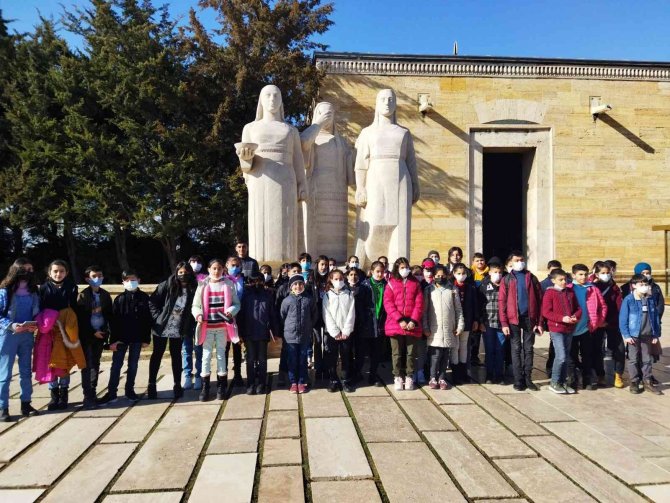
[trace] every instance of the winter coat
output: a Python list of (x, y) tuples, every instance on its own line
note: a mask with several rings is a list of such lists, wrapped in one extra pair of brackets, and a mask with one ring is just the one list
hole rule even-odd
[(284, 299), (281, 305), (280, 314), (283, 321), (283, 334), (285, 342), (291, 344), (306, 344), (311, 343), (313, 325), (314, 321), (317, 317), (316, 308), (316, 300), (312, 297), (304, 292), (299, 295), (291, 294)]
[(479, 323), (488, 328), (490, 327), (499, 331), (502, 329), (500, 321), (498, 305), (499, 291), (500, 285), (495, 285), (491, 280), (490, 275), (482, 280), (477, 292), (478, 297)]
[[(423, 294), (420, 283), (414, 278), (410, 276), (405, 279), (397, 279), (393, 277), (389, 280), (384, 292), (384, 305), (387, 315), (385, 323), (385, 334), (388, 336), (401, 335), (408, 335), (418, 337), (422, 337), (421, 321), (423, 313)], [(399, 324), (403, 320), (407, 322), (411, 320), (415, 323), (415, 327), (412, 331), (402, 329)]]
[(450, 284), (454, 291), (458, 294), (464, 318), (465, 331), (471, 331), (474, 323), (478, 321), (479, 317), (478, 304), (478, 297), (477, 288), (474, 282), (471, 278), (466, 278), (465, 282), (463, 285), (463, 291), (461, 292), (457, 284), (454, 282)]
[(151, 341), (151, 330), (153, 323), (153, 319), (149, 307), (149, 295), (138, 289), (133, 292), (125, 291), (120, 294), (114, 299), (113, 306), (113, 313), (110, 322), (110, 344), (120, 342), (125, 344), (138, 343), (144, 343), (149, 344)]
[(563, 322), (563, 317), (568, 316), (574, 316), (578, 320), (583, 314), (573, 290), (569, 288), (560, 291), (552, 287), (545, 291), (542, 301), (542, 317), (547, 321), (547, 327), (550, 332), (565, 334), (571, 334), (574, 330), (576, 324)]
[(618, 318), (623, 298), (621, 290), (615, 282), (611, 281), (607, 284), (600, 282), (595, 283), (604, 298), (607, 309), (606, 321), (608, 329), (618, 330), (619, 320)]
[(280, 337), (276, 313), (273, 304), (274, 299), (272, 290), (266, 288), (246, 287), (244, 296), (241, 303), (241, 308), (237, 316), (238, 327), (240, 331), (240, 335), (243, 340), (258, 341), (268, 341), (270, 338), (270, 330), (275, 337)]
[[(633, 292), (624, 298), (619, 316), (619, 328), (623, 338), (638, 338), (640, 334), (642, 318), (642, 304), (641, 300), (636, 299)], [(660, 316), (653, 296), (647, 296), (648, 315), (652, 329), (652, 337), (657, 338), (661, 336)]]
[(344, 288), (338, 291), (332, 289), (324, 295), (322, 303), (322, 313), (326, 331), (332, 338), (341, 334), (348, 338), (354, 331), (356, 315), (355, 301), (354, 294), (349, 290)]
[(42, 384), (52, 382), (57, 376), (54, 370), (49, 366), (51, 358), (51, 353), (53, 345), (53, 336), (52, 331), (59, 317), (59, 311), (51, 309), (44, 309), (36, 317), (38, 331), (33, 352), (33, 370), (35, 373), (35, 379)]
[[(166, 280), (158, 285), (152, 294), (149, 299), (149, 307), (153, 319), (152, 334), (156, 336), (161, 336), (172, 314), (174, 307), (181, 292), (181, 287), (179, 293), (170, 292), (170, 280)], [(192, 337), (196, 325), (195, 319), (191, 313), (195, 290), (187, 289), (186, 305), (185, 305), (181, 315), (179, 332), (182, 338), (187, 337)]]
[(354, 286), (349, 288), (353, 295), (355, 300), (355, 309), (356, 313), (355, 320), (354, 333), (357, 338), (372, 338), (376, 337), (374, 317), (375, 317), (375, 305), (373, 299), (373, 294), (369, 283), (367, 282), (360, 282)]
[[(198, 316), (202, 316), (202, 322), (197, 323), (195, 331), (196, 341), (198, 345), (202, 345), (206, 339), (207, 325), (207, 321), (210, 313), (209, 306), (209, 278), (207, 278), (198, 285), (193, 300), (191, 310), (194, 320), (197, 320)], [(233, 317), (237, 315), (241, 307), (240, 301), (237, 295), (237, 291), (234, 284), (225, 278), (221, 280), (224, 285), (225, 311), (231, 314)], [(228, 333), (228, 338), (233, 342), (237, 335), (237, 327), (236, 323), (226, 324), (226, 329)]]
[(238, 257), (241, 263), (241, 270), (242, 274), (246, 280), (259, 275), (259, 267), (258, 262), (254, 259), (248, 256), (243, 258), (242, 257)]
[[(308, 280), (305, 285), (304, 294), (314, 299), (315, 306), (314, 307), (316, 315), (313, 321), (313, 328), (321, 328), (323, 325), (323, 321), (321, 317), (321, 303), (322, 297), (325, 292), (318, 290), (318, 286), (312, 281)], [(287, 281), (277, 286), (275, 293), (275, 307), (278, 321), (280, 325), (280, 333), (283, 334), (283, 320), (281, 314), (281, 306), (285, 298), (289, 297), (292, 294)]]
[[(0, 290), (0, 333), (7, 331), (11, 331), (11, 326), (15, 321), (14, 313), (16, 306), (15, 295), (9, 295), (8, 289), (4, 288)], [(32, 314), (34, 319), (40, 311), (40, 305), (38, 293), (31, 293), (32, 301)]]
[[(606, 323), (607, 311), (607, 306), (603, 297), (599, 290), (595, 285), (587, 283), (586, 302), (587, 311), (589, 319), (588, 324), (588, 328), (589, 332), (594, 332)], [(565, 287), (569, 289), (574, 289), (574, 285), (572, 282)]]
[(371, 308), (373, 329), (372, 337), (377, 337), (384, 336), (385, 324), (387, 316), (383, 304), (383, 293), (385, 290), (388, 282), (384, 279), (381, 281), (383, 285), (382, 294), (382, 303), (379, 317), (377, 317), (376, 310), (377, 297), (378, 293), (372, 285), (372, 280), (369, 279), (364, 282), (369, 286), (371, 293), (372, 304)]
[(464, 331), (465, 325), (459, 294), (453, 288), (440, 286), (433, 284), (424, 289), (424, 313), (422, 318), (423, 330), (431, 332), (428, 338), (428, 345), (432, 347), (449, 348), (454, 347), (456, 339), (454, 332), (460, 333)]
[(52, 329), (52, 338), (53, 344), (50, 356), (49, 367), (58, 370), (57, 375), (62, 376), (68, 375), (75, 365), (80, 369), (86, 368), (86, 361), (79, 337), (77, 316), (74, 310), (69, 307), (60, 311), (58, 319)]
[(107, 332), (104, 340), (97, 339), (94, 335), (95, 331), (91, 325), (91, 318), (94, 301), (92, 288), (89, 286), (80, 293), (77, 300), (77, 308), (76, 310), (78, 319), (79, 335), (83, 345), (87, 345), (95, 341), (103, 342), (107, 340), (109, 329), (109, 323), (112, 317), (113, 309), (113, 305), (111, 296), (108, 291), (101, 288), (99, 289), (100, 305), (105, 324), (100, 331)]
[[(651, 292), (651, 296), (654, 300), (659, 316), (659, 320), (662, 320), (663, 314), (664, 314), (665, 302), (662, 290), (658, 284), (652, 279), (647, 283), (649, 283)], [(628, 296), (632, 291), (630, 282), (626, 283), (621, 286), (622, 297), (624, 298)]]
[(58, 311), (69, 307), (75, 309), (77, 305), (78, 287), (69, 275), (63, 281), (60, 288), (51, 281), (48, 280), (39, 287), (40, 305), (41, 309), (52, 309)]
[[(498, 300), (500, 323), (503, 328), (509, 328), (510, 325), (519, 325), (519, 310), (517, 298), (517, 281), (514, 273), (509, 273), (501, 281)], [(528, 296), (528, 316), (531, 327), (540, 326), (542, 322), (541, 315), (541, 302), (542, 294), (539, 282), (532, 273), (526, 271), (525, 277)]]

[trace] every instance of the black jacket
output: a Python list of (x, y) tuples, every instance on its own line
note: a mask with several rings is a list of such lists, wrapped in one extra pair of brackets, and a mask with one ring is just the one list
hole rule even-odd
[(78, 295), (76, 313), (77, 313), (80, 341), (85, 345), (96, 341), (105, 342), (108, 340), (110, 322), (113, 315), (113, 307), (111, 295), (107, 291), (102, 288), (99, 289), (100, 305), (105, 324), (101, 330), (106, 333), (105, 340), (96, 339), (93, 335), (95, 331), (91, 325), (91, 318), (94, 300), (92, 287), (88, 286)]
[(59, 288), (52, 282), (48, 280), (39, 287), (40, 309), (53, 309), (58, 311), (70, 307), (76, 310), (78, 293), (78, 288), (74, 281), (68, 275), (63, 282), (61, 287)]
[(149, 306), (149, 296), (139, 289), (133, 292), (125, 291), (115, 298), (113, 305), (113, 313), (110, 323), (111, 332), (110, 337), (110, 343), (121, 342), (126, 344), (135, 343), (145, 343), (149, 344), (151, 341), (151, 329), (153, 324), (153, 320)]
[[(173, 310), (179, 295), (170, 294), (169, 283), (170, 280), (166, 280), (158, 285), (152, 294), (149, 299), (149, 307), (153, 319), (152, 334), (159, 336), (162, 334)], [(181, 318), (180, 333), (181, 337), (192, 337), (194, 333), (196, 323), (191, 311), (195, 290), (187, 290), (187, 298)]]
[(245, 340), (258, 341), (266, 341), (270, 339), (270, 329), (275, 337), (281, 337), (278, 325), (276, 311), (273, 304), (274, 300), (273, 291), (266, 288), (246, 287), (241, 304), (241, 309), (236, 318), (241, 338)]
[(246, 281), (253, 277), (259, 275), (259, 267), (258, 262), (254, 259), (250, 257), (238, 257), (241, 263), (241, 271)]
[(368, 338), (373, 338), (377, 336), (375, 329), (374, 316), (375, 318), (375, 305), (373, 299), (373, 294), (371, 288), (367, 282), (359, 282), (356, 286), (349, 287), (355, 299), (355, 314), (354, 333), (355, 337)]

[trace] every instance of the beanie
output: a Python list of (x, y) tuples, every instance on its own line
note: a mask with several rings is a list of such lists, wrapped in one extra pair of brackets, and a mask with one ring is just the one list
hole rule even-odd
[(295, 283), (299, 283), (297, 282), (304, 283), (304, 280), (302, 275), (300, 273), (299, 275), (295, 275), (290, 278), (289, 281), (289, 287), (290, 287)]
[(634, 273), (637, 274), (641, 274), (643, 270), (649, 270), (650, 274), (652, 271), (652, 269), (649, 263), (641, 262), (635, 265), (634, 269)]

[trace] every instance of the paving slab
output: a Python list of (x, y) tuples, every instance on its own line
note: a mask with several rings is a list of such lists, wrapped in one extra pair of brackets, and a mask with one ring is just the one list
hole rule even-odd
[(280, 439), (266, 439), (264, 443), (262, 462), (262, 466), (289, 465), (298, 465), (302, 464), (302, 457), (301, 440), (297, 438), (282, 438)]
[(250, 420), (219, 421), (216, 426), (216, 430), (208, 446), (207, 454), (228, 454), (258, 452), (258, 442), (263, 420), (257, 419)]
[(670, 503), (670, 484), (664, 484), (662, 485), (642, 486), (638, 486), (637, 489), (639, 490), (653, 501), (656, 503)]
[(470, 498), (480, 498), (485, 497), (496, 498), (519, 496), (518, 494), (504, 478), (466, 438), (461, 432), (425, 432), (425, 437), (463, 489)]
[(351, 418), (307, 418), (305, 422), (310, 474), (312, 480), (352, 479), (371, 478), (372, 473)]
[(263, 419), (265, 408), (266, 395), (257, 395), (235, 394), (230, 397), (226, 402), (222, 418), (223, 420), (248, 419)]
[(455, 427), (432, 401), (428, 400), (404, 400), (399, 402), (400, 406), (410, 418), (415, 427), (420, 431), (446, 431), (455, 430)]
[(382, 502), (378, 490), (375, 483), (370, 480), (357, 480), (353, 481), (320, 481), (311, 483), (312, 501), (315, 503), (369, 503)]
[[(348, 396), (365, 397), (389, 397), (389, 392), (386, 387), (380, 387), (368, 385), (364, 385), (366, 386), (357, 387), (355, 393)], [(392, 387), (392, 385), (389, 386)]]
[(415, 390), (401, 390), (399, 391), (394, 389), (393, 385), (389, 385), (388, 389), (392, 396), (393, 396), (398, 400), (426, 400), (427, 396), (422, 392), (421, 387), (415, 384)]
[(266, 438), (300, 438), (299, 418), (298, 411), (270, 411), (267, 417)]
[(501, 422), (518, 436), (535, 435), (548, 435), (547, 431), (523, 415), (498, 397), (481, 386), (468, 386), (463, 390), (470, 398)]
[[(73, 416), (77, 418), (94, 417), (118, 417), (133, 406), (125, 400), (121, 400), (103, 407), (99, 407), (92, 410), (79, 409)], [(142, 402), (138, 402), (139, 405)]]
[(44, 489), (0, 489), (0, 501), (11, 503), (33, 503), (39, 498), (44, 491)]
[(119, 478), (113, 487), (114, 491), (182, 489), (186, 487), (201, 450), (215, 420), (218, 409), (207, 405), (180, 408), (172, 407), (164, 417)]
[(303, 414), (305, 418), (314, 417), (348, 417), (349, 413), (343, 401), (341, 393), (331, 393), (322, 388), (320, 389), (314, 389), (309, 392), (301, 396)]
[[(526, 393), (513, 394), (499, 395), (499, 397), (521, 413), (527, 416), (532, 420), (538, 423), (549, 422), (570, 421), (574, 421), (574, 418), (566, 414), (560, 410), (535, 397), (534, 394)], [(546, 392), (551, 394), (551, 391)]]
[(353, 410), (358, 425), (366, 443), (373, 442), (411, 442), (420, 440), (419, 436), (391, 397), (347, 397)]
[(305, 499), (303, 481), (303, 472), (301, 466), (278, 466), (274, 467), (264, 467), (261, 469), (258, 499), (258, 503), (303, 503)]
[(141, 493), (119, 494), (114, 494), (106, 496), (103, 503), (180, 503), (183, 494), (180, 490), (176, 492), (163, 492)]
[(76, 419), (72, 418), (41, 440), (3, 470), (0, 474), (0, 487), (32, 487), (49, 486), (83, 453), (114, 423), (114, 418), (86, 418)]
[(536, 456), (534, 452), (491, 416), (476, 405), (446, 405), (442, 407), (448, 415), (463, 431), (481, 449), (490, 457)]
[(48, 502), (59, 502), (72, 500), (81, 501), (95, 501), (135, 449), (138, 444), (100, 444), (93, 447), (79, 463), (51, 490), (43, 501)]
[(536, 451), (599, 501), (634, 502), (641, 502), (645, 500), (609, 474), (555, 437), (551, 436), (548, 437), (530, 437), (525, 439)]
[(241, 453), (239, 454), (215, 455), (206, 456), (198, 474), (189, 499), (191, 503), (206, 502), (212, 502), (214, 495), (220, 495), (228, 503), (248, 503), (252, 496), (257, 453)]
[(153, 401), (141, 402), (131, 408), (109, 432), (102, 438), (101, 443), (141, 442), (156, 424), (169, 406), (171, 402), (162, 400), (160, 401)]
[(654, 458), (650, 458), (649, 461), (667, 471), (670, 471), (670, 457), (658, 457)]
[(270, 397), (269, 410), (298, 410), (298, 395), (292, 393), (287, 389), (272, 389), (270, 393)]
[[(437, 460), (423, 442), (401, 443), (379, 443), (367, 444), (385, 491), (390, 501), (396, 502), (417, 501), (433, 501), (438, 494), (441, 501), (458, 502), (466, 501)], [(408, 464), (421, 469), (411, 470), (411, 478), (408, 477)]]
[(670, 436), (662, 436), (648, 435), (644, 435), (644, 438), (650, 441), (666, 450), (670, 453)]
[(433, 390), (426, 386), (421, 389), (425, 393), (436, 403), (442, 405), (473, 404), (472, 400), (459, 389), (461, 387), (453, 387), (448, 390)]
[(529, 392), (525, 390), (519, 391), (515, 390), (511, 384), (483, 384), (481, 385), (489, 391), (497, 395), (509, 395), (528, 394)]
[(533, 501), (537, 503), (563, 503), (596, 501), (542, 458), (520, 458), (518, 459), (501, 459), (494, 461), (511, 480)]
[[(527, 500), (523, 498), (513, 498), (511, 499), (505, 499), (502, 503), (525, 503), (529, 500)], [(501, 503), (501, 501), (502, 500), (496, 499), (481, 499), (476, 501), (478, 502), (476, 503)]]
[[(664, 470), (653, 464), (639, 455), (596, 431), (581, 423), (545, 423), (547, 428), (577, 450), (629, 484), (648, 484), (670, 482), (670, 472)], [(617, 453), (615, 457), (612, 453)]]
[(50, 433), (62, 422), (70, 416), (66, 413), (51, 413), (47, 414), (41, 414), (21, 421), (5, 433), (0, 438), (0, 462), (8, 462), (40, 438)]

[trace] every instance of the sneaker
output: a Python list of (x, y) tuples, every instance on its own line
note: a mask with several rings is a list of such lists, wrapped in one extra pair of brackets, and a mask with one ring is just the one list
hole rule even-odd
[(589, 391), (593, 391), (597, 389), (597, 386), (593, 384), (589, 383), (584, 386), (584, 389)]
[(252, 383), (252, 385), (248, 386), (246, 392), (247, 395), (253, 395), (256, 393), (256, 389), (255, 388)]
[(442, 390), (446, 390), (450, 389), (450, 387), (449, 383), (445, 380), (441, 379), (438, 383), (439, 385), (439, 389)]
[(518, 384), (514, 384), (513, 387), (514, 390), (517, 391), (523, 391), (525, 390), (525, 386)]
[(136, 402), (140, 400), (140, 397), (133, 391), (135, 390), (128, 390), (127, 392), (126, 390), (125, 396), (128, 400), (132, 402)]
[(185, 390), (193, 389), (193, 381), (190, 375), (189, 377), (185, 377), (183, 380), (182, 388)]
[(412, 378), (413, 377), (407, 376), (405, 379), (405, 381), (404, 386), (405, 390), (414, 390), (414, 382)]
[(652, 384), (656, 386), (657, 386), (661, 383), (652, 375), (650, 378)]
[(173, 386), (173, 396), (174, 400), (182, 398), (184, 394), (184, 391), (182, 386), (178, 384), (177, 384)]
[(384, 381), (379, 377), (377, 376), (374, 384), (376, 388), (377, 387), (384, 387), (385, 385)]
[(559, 394), (566, 394), (568, 393), (565, 387), (562, 385), (556, 382), (551, 382), (549, 389), (553, 392)]
[(605, 376), (599, 376), (597, 379), (597, 386), (602, 388), (606, 387), (606, 383)]
[(486, 379), (485, 382), (485, 384), (494, 384), (494, 381), (491, 379)]
[(394, 380), (394, 388), (396, 391), (400, 391), (403, 390), (403, 381), (402, 377), (395, 377)]
[(2, 409), (2, 410), (0, 413), (0, 422), (9, 422), (11, 421), (11, 417), (9, 414), (9, 410), (7, 409)]
[(438, 389), (438, 383), (436, 379), (435, 378), (431, 378), (428, 384), (429, 388), (432, 389)]
[(335, 392), (339, 389), (339, 382), (337, 381), (330, 381), (327, 388), (328, 392), (334, 393)]
[(351, 383), (345, 382), (343, 385), (343, 390), (347, 393), (351, 393), (355, 392), (355, 388)]
[(93, 395), (93, 397), (84, 397), (82, 405), (83, 410), (93, 410), (97, 408), (98, 404), (96, 399)]
[(639, 383), (635, 381), (631, 381), (630, 384), (629, 389), (630, 393), (635, 394), (640, 394), (642, 391), (639, 386)]
[(115, 403), (118, 399), (117, 395), (115, 394), (111, 394), (108, 392), (102, 397), (98, 400), (98, 404), (102, 406), (109, 404)]
[(529, 379), (527, 379), (526, 382), (526, 388), (531, 391), (537, 391), (540, 389)]
[(614, 387), (620, 389), (624, 388), (624, 382), (622, 376), (623, 375), (619, 373), (615, 373), (614, 383)]
[(563, 387), (567, 395), (568, 394), (575, 394), (576, 392), (577, 391), (570, 386), (571, 385), (565, 384), (564, 383)]
[(301, 383), (297, 385), (297, 391), (299, 394), (303, 394), (308, 392), (308, 389), (306, 384)]
[(267, 394), (266, 393), (266, 388), (265, 384), (258, 384), (256, 387), (256, 394), (261, 395)]
[(296, 383), (292, 383), (290, 387), (290, 393), (295, 394), (299, 393), (298, 392), (298, 384)]
[(663, 395), (663, 393), (654, 385), (652, 381), (644, 381), (643, 384), (644, 389), (656, 395)]
[(202, 388), (202, 379), (200, 376), (196, 376), (194, 380), (193, 389), (196, 390), (201, 390)]
[(426, 382), (425, 374), (423, 370), (418, 370), (416, 374), (416, 381), (420, 384), (425, 384)]

